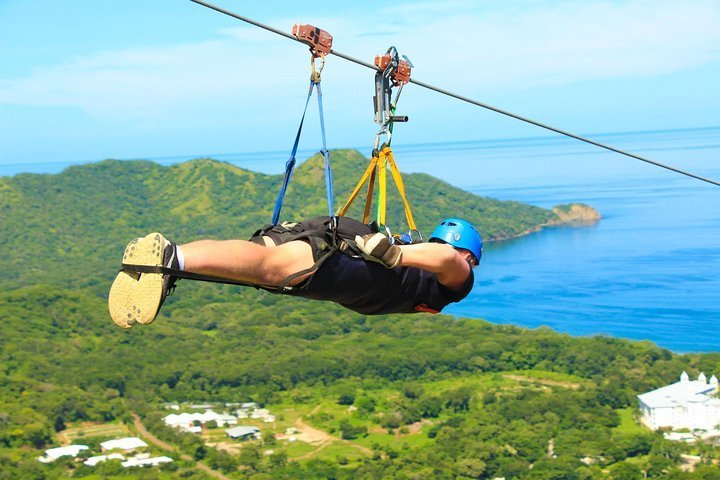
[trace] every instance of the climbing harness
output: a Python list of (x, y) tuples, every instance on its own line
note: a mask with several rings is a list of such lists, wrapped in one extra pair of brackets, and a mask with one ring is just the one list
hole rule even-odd
[[(288, 293), (302, 288), (302, 286), (294, 286), (288, 285), (295, 279), (314, 272), (334, 253), (338, 251), (349, 255), (359, 257), (363, 255), (355, 242), (355, 236), (367, 233), (352, 229), (336, 217), (320, 218), (312, 222), (307, 223), (307, 229), (295, 231), (294, 227), (298, 224), (268, 225), (254, 233), (251, 239), (253, 243), (263, 245), (262, 236), (270, 231), (274, 231), (289, 235), (285, 242), (304, 239), (310, 242), (322, 242), (322, 253), (309, 268), (292, 274), (287, 277), (277, 286), (260, 285), (236, 280), (216, 277), (158, 265), (142, 265), (122, 263), (120, 271), (145, 274), (149, 273), (166, 275), (179, 279), (187, 279), (206, 282), (251, 287), (264, 290), (273, 293)], [(174, 290), (174, 281), (169, 291), (170, 295)]]
[[(363, 223), (370, 223), (370, 213), (376, 180), (378, 184), (376, 223), (390, 234), (390, 231), (386, 223), (387, 186), (387, 169), (389, 168), (403, 203), (406, 218), (409, 229), (408, 234), (391, 236), (405, 243), (418, 243), (423, 240), (416, 226), (406, 194), (404, 184), (390, 145), (392, 137), (393, 123), (398, 122), (408, 122), (408, 116), (395, 115), (397, 103), (403, 87), (410, 79), (412, 64), (406, 56), (401, 60), (395, 47), (390, 47), (385, 54), (376, 56), (375, 63), (379, 70), (375, 74), (374, 120), (380, 127), (375, 139), (370, 163), (343, 207), (338, 211), (337, 215), (344, 216), (364, 185), (368, 183), (365, 205), (362, 219)], [(392, 90), (396, 86), (397, 91), (393, 100)], [(385, 140), (381, 145), (380, 140), (384, 135)]]
[(272, 225), (278, 224), (284, 199), (296, 162), (296, 156), (300, 138), (309, 102), (314, 90), (317, 90), (318, 105), (322, 140), (322, 147), (320, 151), (324, 158), (324, 163), (327, 201), (329, 215), (332, 216), (334, 211), (334, 199), (329, 151), (327, 151), (321, 87), (321, 74), (325, 61), (325, 56), (331, 52), (332, 36), (327, 32), (311, 25), (301, 25), (295, 24), (292, 29), (292, 33), (299, 40), (309, 45), (311, 56), (311, 69), (310, 84), (304, 109), (291, 152), (290, 157), (286, 162), (284, 178), (275, 205), (272, 218)]
[[(186, 279), (214, 283), (226, 284), (249, 287), (265, 290), (274, 293), (288, 293), (296, 288), (288, 284), (293, 280), (317, 270), (328, 257), (342, 246), (337, 233), (337, 217), (332, 217), (329, 221), (314, 229), (303, 232), (295, 236), (292, 240), (298, 240), (315, 236), (328, 238), (328, 250), (309, 268), (290, 275), (278, 286), (260, 285), (231, 279), (216, 277), (158, 265), (142, 265), (122, 263), (120, 270), (131, 273), (168, 275), (177, 279)], [(253, 241), (263, 233), (280, 226), (274, 225), (269, 225), (253, 234)], [(170, 290), (169, 295), (174, 291), (174, 283)]]

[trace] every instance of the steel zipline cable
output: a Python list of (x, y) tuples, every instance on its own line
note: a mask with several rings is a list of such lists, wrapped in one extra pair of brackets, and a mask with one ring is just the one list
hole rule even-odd
[[(715, 180), (700, 176), (684, 170), (649, 159), (584, 137), (543, 123), (472, 99), (429, 84), (412, 78), (409, 82), (419, 86), (456, 99), (536, 126), (582, 142), (662, 168), (680, 174), (720, 187), (720, 181)], [(271, 32), (305, 45), (306, 44), (290, 34), (227, 10), (201, 0), (189, 0), (195, 3)], [(331, 49), (330, 54), (376, 71), (380, 70), (374, 65)]]

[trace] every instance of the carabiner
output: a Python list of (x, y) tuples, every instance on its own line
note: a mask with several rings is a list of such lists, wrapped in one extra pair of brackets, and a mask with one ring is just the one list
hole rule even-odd
[(391, 140), (392, 133), (385, 124), (382, 129), (376, 134), (374, 144), (374, 150), (379, 151), (380, 143), (380, 135), (386, 135), (387, 139), (382, 145), (389, 145)]
[[(325, 55), (321, 53), (317, 54), (311, 49), (311, 81), (315, 84), (320, 83), (321, 79), (321, 73), (324, 67), (325, 59)], [(316, 59), (319, 59), (317, 69), (316, 66)]]

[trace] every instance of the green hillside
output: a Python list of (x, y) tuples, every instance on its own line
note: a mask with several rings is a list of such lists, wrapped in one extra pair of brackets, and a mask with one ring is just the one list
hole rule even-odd
[[(650, 344), (607, 338), (574, 338), (544, 329), (530, 330), (438, 315), (364, 317), (334, 305), (272, 295), (246, 288), (181, 281), (154, 325), (126, 330), (115, 327), (107, 315), (106, 296), (126, 240), (157, 229), (182, 242), (203, 237), (245, 237), (270, 217), (280, 177), (257, 174), (208, 159), (167, 167), (148, 162), (109, 161), (71, 168), (58, 175), (21, 175), (0, 179), (1, 249), (0, 301), (0, 479), (209, 479), (196, 460), (232, 479), (486, 479), (717, 478), (715, 447), (680, 445), (639, 427), (632, 418), (636, 394), (675, 380), (679, 372), (720, 372), (720, 354), (678, 355)], [(477, 224), (487, 238), (517, 235), (555, 219), (553, 212), (513, 202), (501, 202), (471, 195), (426, 175), (407, 175), (408, 189), (424, 232), (446, 214), (461, 214)], [(152, 453), (169, 455), (177, 461), (160, 469), (123, 469), (115, 461), (93, 468), (66, 459), (45, 466), (35, 459), (47, 448), (73, 441), (97, 448), (104, 431), (136, 433), (131, 413), (137, 413), (151, 432), (177, 448), (173, 453), (151, 446)], [(235, 442), (225, 451), (216, 445), (227, 441), (222, 429), (206, 428), (202, 435), (182, 434), (162, 426), (163, 402), (216, 402), (219, 410), (228, 402), (257, 402), (278, 415), (274, 424), (257, 423), (263, 433), (263, 441)], [(285, 219), (325, 213), (321, 160), (317, 156), (298, 168), (285, 205)], [(367, 161), (355, 151), (333, 151), (338, 199), (344, 198)], [(316, 432), (320, 443), (292, 442), (275, 436), (295, 427)], [(683, 453), (698, 454), (706, 464), (689, 473), (680, 469)], [(399, 221), (403, 214), (395, 207), (389, 217)]]
[[(3, 224), (0, 234), (0, 243), (13, 254), (0, 260), (4, 275), (0, 280), (0, 288), (5, 289), (42, 282), (79, 287), (105, 285), (117, 265), (117, 259), (128, 240), (158, 230), (181, 243), (200, 238), (246, 238), (270, 219), (282, 176), (258, 174), (213, 160), (203, 159), (167, 167), (144, 161), (109, 161), (72, 167), (57, 175), (20, 174), (9, 178), (0, 178), (0, 208)], [(427, 235), (442, 218), (461, 214), (476, 224), (486, 239), (515, 236), (556, 218), (553, 212), (516, 202), (503, 202), (470, 194), (427, 175), (406, 175), (407, 189), (420, 228)], [(321, 155), (317, 155), (298, 167), (287, 195), (283, 212), (283, 219), (300, 219), (327, 213)], [(346, 199), (369, 161), (353, 150), (333, 151), (336, 200), (339, 205)], [(392, 184), (390, 189), (388, 221), (399, 229), (406, 229), (400, 201)], [(361, 215), (361, 200), (350, 214)]]

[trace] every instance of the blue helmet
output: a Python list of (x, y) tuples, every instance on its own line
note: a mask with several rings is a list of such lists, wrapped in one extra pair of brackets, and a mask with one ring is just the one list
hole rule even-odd
[(481, 236), (472, 224), (463, 219), (455, 218), (449, 218), (442, 221), (429, 237), (429, 241), (440, 241), (451, 245), (456, 248), (464, 249), (470, 251), (475, 257), (478, 263), (482, 256), (482, 240)]

